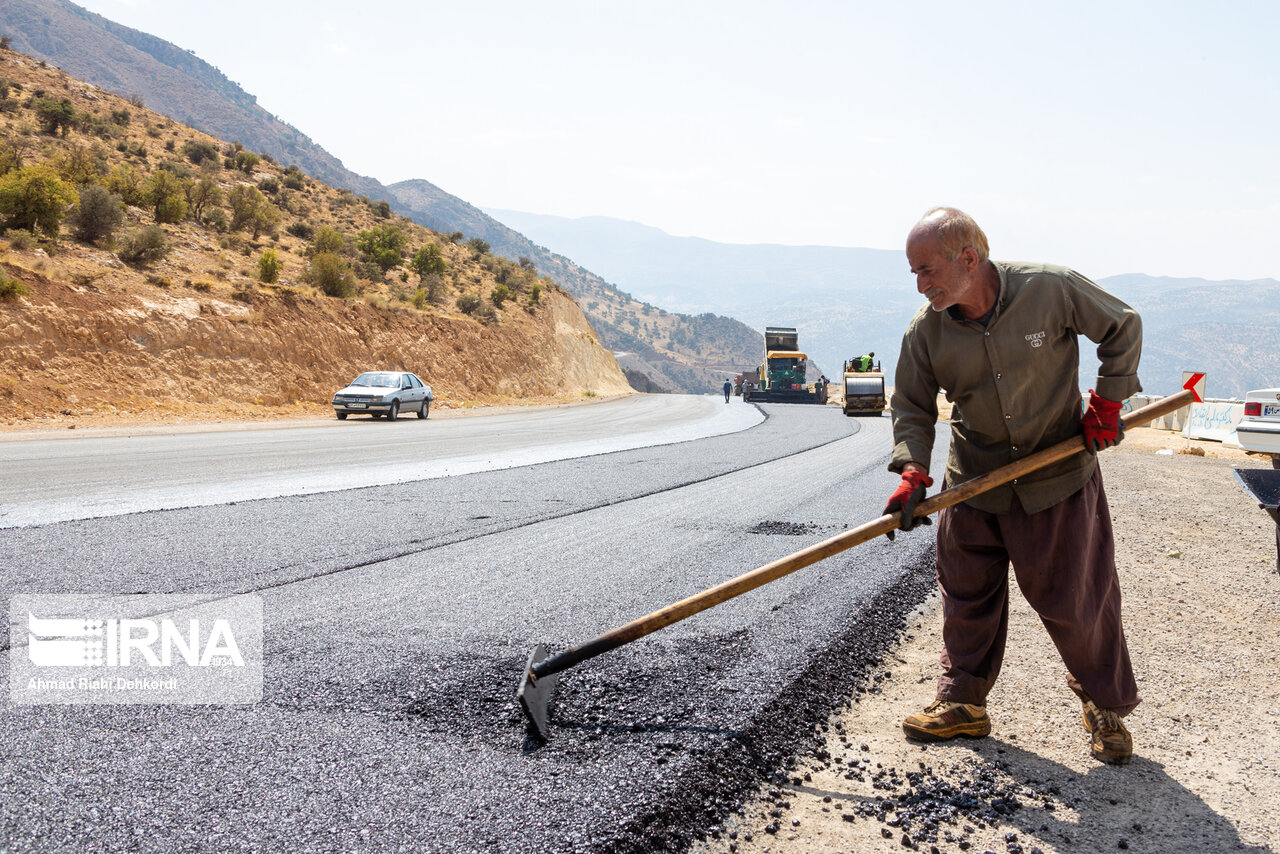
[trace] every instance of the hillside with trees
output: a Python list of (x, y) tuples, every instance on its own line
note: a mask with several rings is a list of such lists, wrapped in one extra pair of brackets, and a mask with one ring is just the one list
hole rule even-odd
[[(763, 354), (763, 334), (738, 321), (706, 311), (695, 314), (670, 312), (632, 296), (563, 256), (554, 253), (470, 205), (461, 202), (461, 210), (451, 216), (453, 221), (461, 221), (468, 232), (480, 235), (501, 256), (531, 259), (545, 274), (568, 290), (578, 301), (605, 345), (613, 350), (629, 374), (644, 374), (657, 389), (701, 393), (719, 388), (726, 374), (733, 374), (758, 364)], [(442, 223), (447, 220), (432, 212), (442, 204), (457, 209), (438, 188), (419, 179), (389, 186), (405, 213), (417, 221)], [(640, 380), (635, 387), (646, 390)]]
[[(757, 364), (764, 346), (761, 333), (724, 316), (712, 323), (678, 312), (666, 312), (649, 321), (645, 304), (562, 256), (556, 255), (425, 180), (406, 181), (391, 187), (353, 172), (306, 135), (262, 109), (256, 99), (210, 64), (169, 42), (113, 22), (65, 0), (7, 0), (0, 9), (0, 33), (7, 34), (14, 49), (45, 60), (82, 79), (220, 139), (239, 141), (246, 150), (268, 155), (278, 163), (293, 164), (317, 180), (390, 205), (392, 210), (436, 231), (484, 241), (495, 255), (514, 261), (523, 257), (578, 300), (605, 345), (628, 354), (620, 357), (633, 374), (643, 373), (650, 379), (641, 386), (699, 393), (719, 386), (723, 372)], [(698, 330), (715, 333), (715, 339), (698, 340)], [(649, 314), (659, 310), (649, 304)]]
[(8, 424), (52, 417), (128, 416), (194, 413), (210, 417), (326, 412), (330, 394), (360, 371), (372, 368), (413, 370), (434, 386), (442, 406), (563, 401), (630, 392), (626, 378), (567, 294), (528, 262), (497, 258), (482, 240), (435, 232), (393, 213), (389, 204), (325, 185), (296, 166), (194, 130), (8, 48), (0, 37), (0, 399)]

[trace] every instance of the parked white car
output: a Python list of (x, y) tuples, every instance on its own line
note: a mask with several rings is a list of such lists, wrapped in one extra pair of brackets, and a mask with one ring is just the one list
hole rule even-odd
[(344, 421), (349, 414), (369, 414), (375, 419), (380, 419), (385, 415), (389, 421), (395, 421), (401, 411), (415, 411), (420, 419), (427, 419), (433, 396), (431, 387), (426, 385), (413, 373), (377, 371), (363, 373), (347, 386), (335, 393), (332, 402), (337, 418)]
[(1237, 437), (1241, 447), (1246, 451), (1271, 455), (1272, 467), (1280, 469), (1280, 387), (1246, 392), (1244, 414), (1236, 428)]

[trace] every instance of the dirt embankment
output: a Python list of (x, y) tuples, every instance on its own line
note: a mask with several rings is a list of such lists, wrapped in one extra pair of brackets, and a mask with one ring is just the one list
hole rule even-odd
[(514, 312), (500, 323), (369, 306), (361, 302), (330, 299), (295, 287), (198, 288), (141, 284), (105, 251), (86, 248), (78, 265), (60, 255), (31, 265), (10, 262), (3, 267), (30, 290), (28, 296), (0, 303), (0, 429), (190, 420), (212, 421), (323, 415), (332, 393), (364, 369), (413, 370), (434, 388), (439, 409), (514, 403), (548, 403), (632, 392), (610, 352), (600, 346), (577, 306), (565, 294), (550, 289), (536, 308)]

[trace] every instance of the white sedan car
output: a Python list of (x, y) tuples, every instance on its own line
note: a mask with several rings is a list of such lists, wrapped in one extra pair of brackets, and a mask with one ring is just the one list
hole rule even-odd
[(363, 373), (347, 386), (335, 393), (332, 402), (337, 418), (344, 421), (349, 414), (369, 414), (375, 419), (380, 419), (385, 415), (389, 421), (395, 421), (402, 410), (416, 412), (420, 419), (427, 419), (433, 396), (431, 387), (426, 385), (413, 373), (401, 372), (376, 371)]
[(1237, 426), (1236, 433), (1241, 447), (1247, 451), (1271, 455), (1273, 467), (1280, 469), (1280, 387), (1246, 392), (1244, 414)]

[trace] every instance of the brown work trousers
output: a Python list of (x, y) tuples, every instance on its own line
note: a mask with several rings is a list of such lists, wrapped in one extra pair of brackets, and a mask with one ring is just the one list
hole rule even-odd
[(995, 515), (961, 504), (940, 511), (937, 527), (937, 576), (944, 607), (942, 673), (936, 695), (943, 700), (983, 705), (1001, 669), (1008, 628), (1008, 569), (1011, 561), (1020, 590), (1042, 620), (1069, 671), (1068, 683), (1077, 693), (1092, 699), (1099, 706), (1127, 715), (1140, 701), (1121, 622), (1121, 596), (1115, 564), (1112, 526), (1099, 468), (1077, 493), (1040, 513), (1026, 514), (1015, 496), (1010, 513)]

